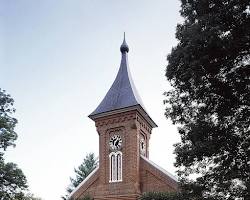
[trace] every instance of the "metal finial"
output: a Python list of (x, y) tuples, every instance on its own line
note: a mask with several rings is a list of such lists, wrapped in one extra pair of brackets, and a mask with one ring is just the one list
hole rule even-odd
[(124, 53), (129, 51), (129, 48), (126, 42), (125, 37), (125, 31), (124, 33), (124, 37), (123, 42), (120, 48), (120, 50), (123, 54)]

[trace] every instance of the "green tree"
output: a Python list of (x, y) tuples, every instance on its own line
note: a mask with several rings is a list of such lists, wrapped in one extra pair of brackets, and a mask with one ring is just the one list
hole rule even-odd
[(35, 195), (31, 193), (28, 193), (24, 196), (26, 197), (22, 200), (43, 200), (41, 198), (33, 196)]
[(177, 45), (167, 57), (168, 63), (166, 70), (166, 77), (174, 88), (166, 93), (166, 116), (172, 120), (174, 124), (178, 124), (178, 130), (181, 137), (181, 142), (175, 145), (176, 161), (175, 165), (179, 168), (178, 173), (182, 184), (182, 188), (191, 198), (202, 199), (250, 199), (250, 126), (250, 7), (250, 0), (181, 0), (181, 14), (184, 18), (184, 23), (177, 25), (176, 37), (179, 41)]
[(14, 129), (18, 121), (12, 116), (15, 111), (13, 107), (14, 100), (3, 90), (0, 89), (0, 200), (7, 200), (11, 199), (22, 200), (24, 199), (25, 195), (24, 191), (28, 188), (26, 178), (23, 173), (21, 169), (18, 168), (16, 164), (12, 163), (5, 163), (3, 156), (5, 151), (6, 151), (7, 147), (11, 146), (15, 146), (14, 142), (17, 138), (17, 135)]
[[(70, 194), (85, 178), (96, 168), (98, 164), (98, 160), (95, 156), (94, 153), (90, 153), (88, 154), (87, 154), (83, 161), (83, 163), (76, 169), (74, 169), (75, 174), (75, 178), (70, 177), (70, 182), (72, 183), (68, 186), (67, 190), (67, 193)], [(67, 199), (68, 195), (65, 196), (61, 198), (66, 199)]]
[(14, 142), (17, 138), (17, 135), (14, 129), (17, 123), (17, 121), (12, 115), (15, 111), (15, 109), (13, 107), (14, 101), (10, 96), (9, 94), (6, 94), (6, 92), (0, 88), (0, 156), (3, 156), (4, 151), (10, 146), (15, 146)]

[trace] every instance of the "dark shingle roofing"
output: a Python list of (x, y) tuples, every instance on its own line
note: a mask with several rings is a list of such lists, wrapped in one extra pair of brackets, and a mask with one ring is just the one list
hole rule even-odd
[(102, 101), (98, 106), (89, 116), (92, 119), (97, 117), (94, 116), (112, 111), (131, 107), (139, 106), (141, 110), (143, 110), (148, 117), (149, 117), (147, 114), (140, 97), (136, 89), (132, 79), (131, 76), (128, 65), (128, 59), (127, 55), (129, 50), (129, 48), (124, 38), (123, 42), (120, 48), (122, 55), (120, 67), (117, 75), (111, 87)]

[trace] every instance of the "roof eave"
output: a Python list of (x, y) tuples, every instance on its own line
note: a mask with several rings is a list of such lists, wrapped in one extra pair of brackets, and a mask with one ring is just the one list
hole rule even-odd
[(83, 181), (70, 193), (67, 199), (68, 200), (70, 200), (76, 192), (77, 191), (92, 177), (99, 169), (99, 166), (97, 166)]
[(153, 128), (158, 127), (157, 125), (147, 113), (140, 104), (139, 104), (131, 106), (122, 108), (121, 108), (109, 111), (96, 114), (90, 114), (88, 117), (94, 121), (99, 118), (108, 116), (112, 115), (126, 112), (134, 110), (137, 110), (142, 116), (150, 125)]

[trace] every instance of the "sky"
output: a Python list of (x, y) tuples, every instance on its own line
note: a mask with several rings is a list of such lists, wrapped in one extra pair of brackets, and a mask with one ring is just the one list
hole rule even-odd
[(19, 120), (16, 129), (18, 136), (15, 148), (9, 148), (5, 156), (7, 161), (17, 163), (27, 177), (30, 191), (44, 200), (58, 200), (66, 193), (65, 191), (70, 182), (69, 177), (74, 177), (74, 168), (80, 165), (87, 153), (93, 152), (98, 156), (98, 135), (93, 121), (87, 117), (99, 104), (112, 84), (118, 71), (121, 57), (119, 49), (123, 39), (123, 32), (126, 31), (126, 39), (130, 49), (128, 56), (131, 74), (137, 89), (150, 116), (159, 126), (153, 130), (150, 141), (149, 158), (154, 162), (173, 174), (176, 170), (173, 165), (175, 157), (173, 153), (174, 149), (173, 145), (180, 140), (176, 127), (164, 115), (163, 93), (171, 88), (165, 76), (165, 69), (167, 64), (166, 57), (177, 43), (175, 36), (176, 25), (182, 21), (179, 12), (181, 3), (177, 0), (173, 1), (159, 0), (106, 0), (13, 0), (9, 1), (0, 0), (0, 88), (4, 89), (12, 96), (15, 101), (16, 112), (14, 116)]

